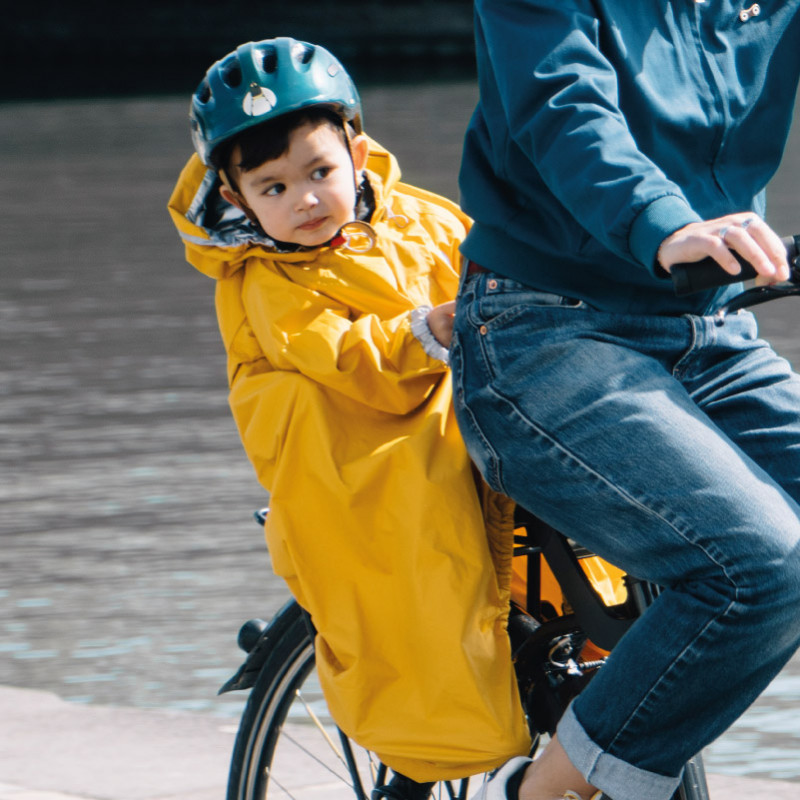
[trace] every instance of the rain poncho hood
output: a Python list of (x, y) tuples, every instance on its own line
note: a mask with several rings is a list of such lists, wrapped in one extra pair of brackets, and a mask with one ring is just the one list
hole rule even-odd
[(530, 746), (514, 678), (506, 626), (510, 582), (511, 508), (477, 482), (451, 410), (451, 384), (445, 363), (427, 354), (411, 330), (411, 309), (454, 299), (458, 285), (459, 247), (470, 222), (450, 201), (401, 183), (396, 159), (371, 140), (364, 187), (370, 196), (360, 230), (344, 245), (286, 252), (217, 195), (217, 178), (194, 156), (183, 171), (170, 201), (170, 212), (186, 246), (187, 260), (216, 282), (216, 307), (229, 364), (230, 404), (246, 451), (271, 501), (265, 532), (274, 568), (315, 623), (318, 673), (330, 709), (341, 729), (393, 768), (419, 781), (453, 778), (494, 768)]

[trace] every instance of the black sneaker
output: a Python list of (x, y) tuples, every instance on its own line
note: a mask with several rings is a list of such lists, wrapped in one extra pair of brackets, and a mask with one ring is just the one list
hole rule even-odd
[(398, 773), (394, 773), (388, 784), (374, 788), (371, 794), (371, 800), (428, 800), (433, 786), (432, 782), (419, 783)]

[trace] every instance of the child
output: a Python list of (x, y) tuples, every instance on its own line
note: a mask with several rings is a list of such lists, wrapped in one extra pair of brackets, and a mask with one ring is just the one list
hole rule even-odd
[(516, 688), (506, 631), (511, 526), (507, 507), (495, 496), (481, 504), (472, 469), (452, 413), (446, 349), (460, 262), (458, 249), (469, 220), (449, 201), (402, 183), (395, 159), (362, 132), (359, 95), (342, 66), (323, 48), (284, 38), (243, 45), (211, 67), (192, 100), (191, 121), (197, 154), (187, 164), (170, 201), (170, 211), (184, 241), (189, 262), (216, 281), (216, 306), (228, 360), (231, 406), (245, 449), (272, 501), (265, 532), (274, 567), (315, 623), (318, 674), (332, 715), (344, 731), (395, 770), (421, 782), (459, 777), (491, 769), (530, 747)]

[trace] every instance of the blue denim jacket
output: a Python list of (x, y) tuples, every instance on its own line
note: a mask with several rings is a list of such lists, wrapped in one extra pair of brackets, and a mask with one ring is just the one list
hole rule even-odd
[(480, 100), (467, 132), (460, 181), (463, 209), (477, 221), (462, 248), (465, 256), (490, 269), (540, 289), (577, 297), (601, 308), (636, 313), (674, 313), (705, 310), (735, 288), (677, 299), (668, 280), (655, 269), (655, 253), (665, 237), (687, 223), (740, 211), (765, 212), (764, 187), (777, 168), (788, 136), (800, 67), (800, 0), (764, 0), (756, 4), (726, 0), (681, 0), (478, 0), (475, 4)]

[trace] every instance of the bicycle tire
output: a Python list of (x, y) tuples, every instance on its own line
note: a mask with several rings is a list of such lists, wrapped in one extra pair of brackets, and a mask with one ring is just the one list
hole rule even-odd
[(251, 800), (266, 796), (266, 769), (270, 768), (276, 742), (272, 727), (283, 725), (287, 712), (280, 720), (280, 708), (275, 707), (274, 702), (280, 703), (284, 693), (280, 693), (281, 679), (302, 680), (304, 671), (310, 671), (309, 660), (313, 660), (313, 650), (309, 655), (310, 635), (297, 626), (303, 622), (298, 606), (289, 605), (284, 607), (272, 621), (270, 627), (275, 630), (273, 648), (260, 670), (256, 681), (251, 690), (241, 718), (232, 754), (227, 793), (227, 800)]
[[(344, 735), (330, 718), (315, 677), (313, 641), (299, 605), (292, 603), (284, 607), (272, 621), (268, 629), (274, 638), (270, 652), (251, 691), (242, 715), (233, 750), (227, 792), (227, 800), (300, 800), (307, 796), (317, 798), (323, 794), (327, 800), (369, 800), (372, 788), (387, 783), (390, 774), (374, 755), (358, 746)], [(466, 800), (468, 780), (443, 783), (434, 787), (433, 796)]]

